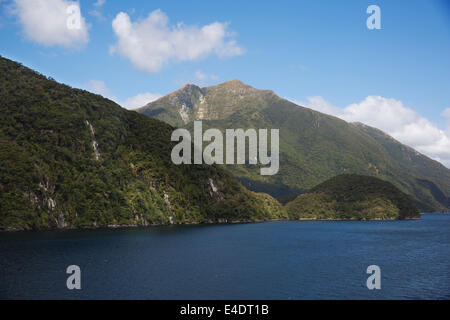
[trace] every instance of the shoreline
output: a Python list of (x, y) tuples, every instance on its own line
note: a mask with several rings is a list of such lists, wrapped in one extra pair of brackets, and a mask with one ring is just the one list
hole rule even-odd
[[(323, 221), (321, 222), (344, 221), (399, 221), (420, 220), (420, 217), (416, 218), (396, 219), (335, 219), (331, 218), (327, 219), (309, 218), (302, 218), (296, 219), (282, 218), (258, 220), (253, 220), (213, 221), (195, 222), (175, 223), (169, 224), (171, 223), (152, 224), (142, 225), (127, 224), (119, 225), (114, 224), (102, 226), (91, 226), (73, 227), (75, 226), (60, 228), (55, 227), (36, 229), (14, 228), (10, 228), (0, 229), (0, 233), (27, 232), (57, 231), (82, 230), (101, 230), (114, 229), (137, 228), (144, 228), (170, 226), (210, 225), (222, 225), (245, 224), (258, 223), (282, 221), (293, 222), (315, 222)], [(420, 213), (422, 214), (448, 214), (450, 213)]]

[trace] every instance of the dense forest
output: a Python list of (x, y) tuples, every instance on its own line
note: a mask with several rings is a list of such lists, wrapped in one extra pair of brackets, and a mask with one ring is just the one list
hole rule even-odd
[(168, 124), (122, 108), (115, 103), (101, 96), (60, 84), (11, 60), (0, 58), (0, 174), (0, 229), (26, 229), (92, 227), (119, 225), (148, 225), (155, 224), (250, 221), (287, 217), (284, 208), (270, 196), (249, 191), (236, 181), (228, 171), (220, 167), (203, 165), (174, 165), (169, 157), (174, 143), (169, 142), (173, 128)]
[(392, 184), (374, 177), (350, 174), (344, 174), (332, 178), (322, 183), (315, 187), (306, 194), (302, 194), (292, 201), (286, 204), (286, 209), (291, 219), (355, 219), (360, 220), (383, 219), (410, 219), (419, 217), (419, 212), (408, 195), (402, 192)]

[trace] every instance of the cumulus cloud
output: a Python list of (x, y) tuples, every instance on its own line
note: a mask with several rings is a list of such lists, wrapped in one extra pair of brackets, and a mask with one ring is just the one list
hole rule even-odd
[(127, 109), (135, 109), (143, 106), (161, 97), (162, 95), (154, 93), (147, 92), (138, 94), (123, 101), (117, 98), (104, 82), (100, 80), (89, 80), (84, 86), (85, 89), (93, 93), (98, 94), (115, 102), (123, 107)]
[(344, 108), (340, 108), (332, 105), (320, 96), (308, 98), (306, 103), (297, 103), (324, 113), (333, 115), (349, 122), (361, 122), (367, 125), (375, 127), (387, 133), (397, 140), (442, 163), (446, 166), (450, 168), (450, 108), (445, 109), (441, 115), (447, 118), (447, 130), (441, 130), (428, 120), (422, 117), (412, 109), (405, 107), (401, 101), (394, 99), (386, 98), (378, 96), (369, 96), (359, 103), (354, 103)]
[(14, 0), (14, 5), (11, 11), (17, 15), (22, 26), (25, 36), (29, 39), (40, 44), (47, 46), (59, 45), (65, 47), (81, 47), (89, 41), (88, 28), (84, 18), (81, 14), (78, 2), (63, 0)]
[(116, 52), (129, 59), (137, 69), (147, 72), (158, 72), (164, 66), (171, 62), (198, 60), (214, 54), (220, 57), (233, 56), (243, 54), (244, 50), (236, 43), (228, 29), (228, 23), (215, 22), (201, 27), (195, 26), (189, 26), (179, 23), (174, 26), (169, 26), (169, 18), (159, 9), (150, 13), (146, 19), (140, 21), (132, 22), (127, 13), (121, 12), (116, 16), (112, 23), (113, 30), (117, 37), (117, 44), (111, 47), (111, 53)]

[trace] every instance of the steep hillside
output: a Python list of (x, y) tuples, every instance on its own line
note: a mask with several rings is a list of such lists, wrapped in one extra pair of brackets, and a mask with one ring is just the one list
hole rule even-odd
[(412, 202), (409, 196), (405, 194), (389, 182), (374, 177), (357, 175), (349, 175), (346, 174), (337, 176), (326, 181), (313, 188), (310, 192), (301, 195), (286, 205), (287, 212), (291, 219), (334, 219), (371, 220), (375, 219), (380, 220), (406, 219), (419, 218), (419, 212)]
[(340, 119), (302, 107), (279, 97), (271, 91), (255, 89), (237, 80), (232, 80), (216, 86), (203, 88), (192, 85), (187, 85), (179, 90), (141, 108), (136, 111), (148, 116), (158, 118), (172, 125), (192, 129), (193, 120), (203, 120), (204, 131), (209, 127), (220, 128), (275, 128), (280, 129), (280, 170), (275, 176), (260, 176), (258, 166), (246, 165), (234, 165), (228, 167), (238, 179), (251, 190), (267, 192), (276, 197), (287, 197), (301, 193), (334, 176), (345, 173), (351, 173), (374, 176), (391, 182), (403, 191), (413, 196), (414, 201), (421, 211), (450, 211), (449, 199), (450, 195), (450, 170), (422, 155), (412, 156), (414, 149), (405, 156), (397, 153), (397, 149), (411, 149), (391, 139), (389, 143), (364, 129), (360, 125), (350, 124)]
[[(450, 179), (450, 170), (445, 167), (440, 163), (432, 160), (408, 146), (402, 144), (380, 130), (360, 123), (352, 123), (373, 138), (384, 147), (388, 154), (407, 170), (409, 170), (417, 173), (416, 182), (421, 186), (427, 189), (430, 195), (446, 208), (450, 208), (450, 186), (448, 182)], [(420, 173), (427, 173), (424, 175)]]
[(158, 120), (149, 118), (132, 111), (127, 111), (108, 99), (60, 84), (17, 63), (0, 57), (0, 189), (0, 229), (26, 229), (84, 227), (116, 225), (137, 225), (229, 221), (249, 221), (283, 217), (285, 213), (281, 205), (268, 195), (256, 194), (245, 189), (225, 170), (216, 166), (188, 165), (175, 166), (169, 157), (173, 146), (170, 140), (173, 127)]

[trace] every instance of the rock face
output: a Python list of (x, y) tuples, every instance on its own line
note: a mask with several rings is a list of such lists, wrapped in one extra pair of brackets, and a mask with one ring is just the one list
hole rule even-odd
[(226, 118), (241, 108), (242, 104), (253, 104), (257, 101), (263, 103), (265, 98), (275, 95), (272, 91), (258, 90), (247, 85), (238, 80), (231, 80), (217, 86), (203, 88), (190, 84), (186, 85), (180, 89), (164, 97), (141, 108), (137, 109), (137, 111), (144, 114), (162, 119), (166, 119), (171, 125), (179, 127), (187, 124), (195, 120), (218, 120)]
[(271, 128), (280, 130), (280, 170), (275, 176), (263, 177), (259, 174), (259, 167), (249, 165), (228, 167), (248, 189), (265, 192), (277, 197), (293, 197), (336, 175), (350, 173), (373, 176), (390, 182), (404, 192), (411, 195), (416, 205), (424, 212), (450, 211), (450, 170), (437, 162), (400, 143), (381, 131), (361, 124), (352, 124), (331, 116), (302, 107), (279, 97), (269, 90), (257, 90), (237, 80), (233, 80), (214, 86), (202, 88), (192, 85), (188, 85), (137, 110), (140, 113), (159, 119), (177, 127), (184, 127), (192, 130), (194, 120), (203, 120), (203, 128), (218, 128), (223, 131), (228, 128)]
[(332, 220), (336, 219), (353, 220), (379, 220), (412, 219), (420, 217), (419, 212), (412, 202), (409, 196), (403, 193), (390, 183), (370, 176), (352, 175), (340, 175), (322, 183), (314, 188), (308, 193), (300, 195), (295, 199), (287, 204), (286, 207), (288, 214), (291, 219), (317, 219)]
[[(10, 230), (27, 229), (93, 227), (215, 222), (222, 221), (251, 221), (285, 217), (286, 213), (270, 195), (263, 204), (260, 200), (261, 195), (250, 192), (241, 185), (223, 168), (205, 165), (179, 166), (173, 164), (170, 155), (174, 144), (169, 140), (174, 128), (167, 124), (124, 109), (113, 102), (98, 95), (59, 84), (17, 63), (0, 57), (0, 169), (0, 229)], [(186, 94), (171, 98), (175, 104), (185, 105), (182, 110), (188, 119), (200, 96), (200, 91), (192, 87), (185, 87)]]

